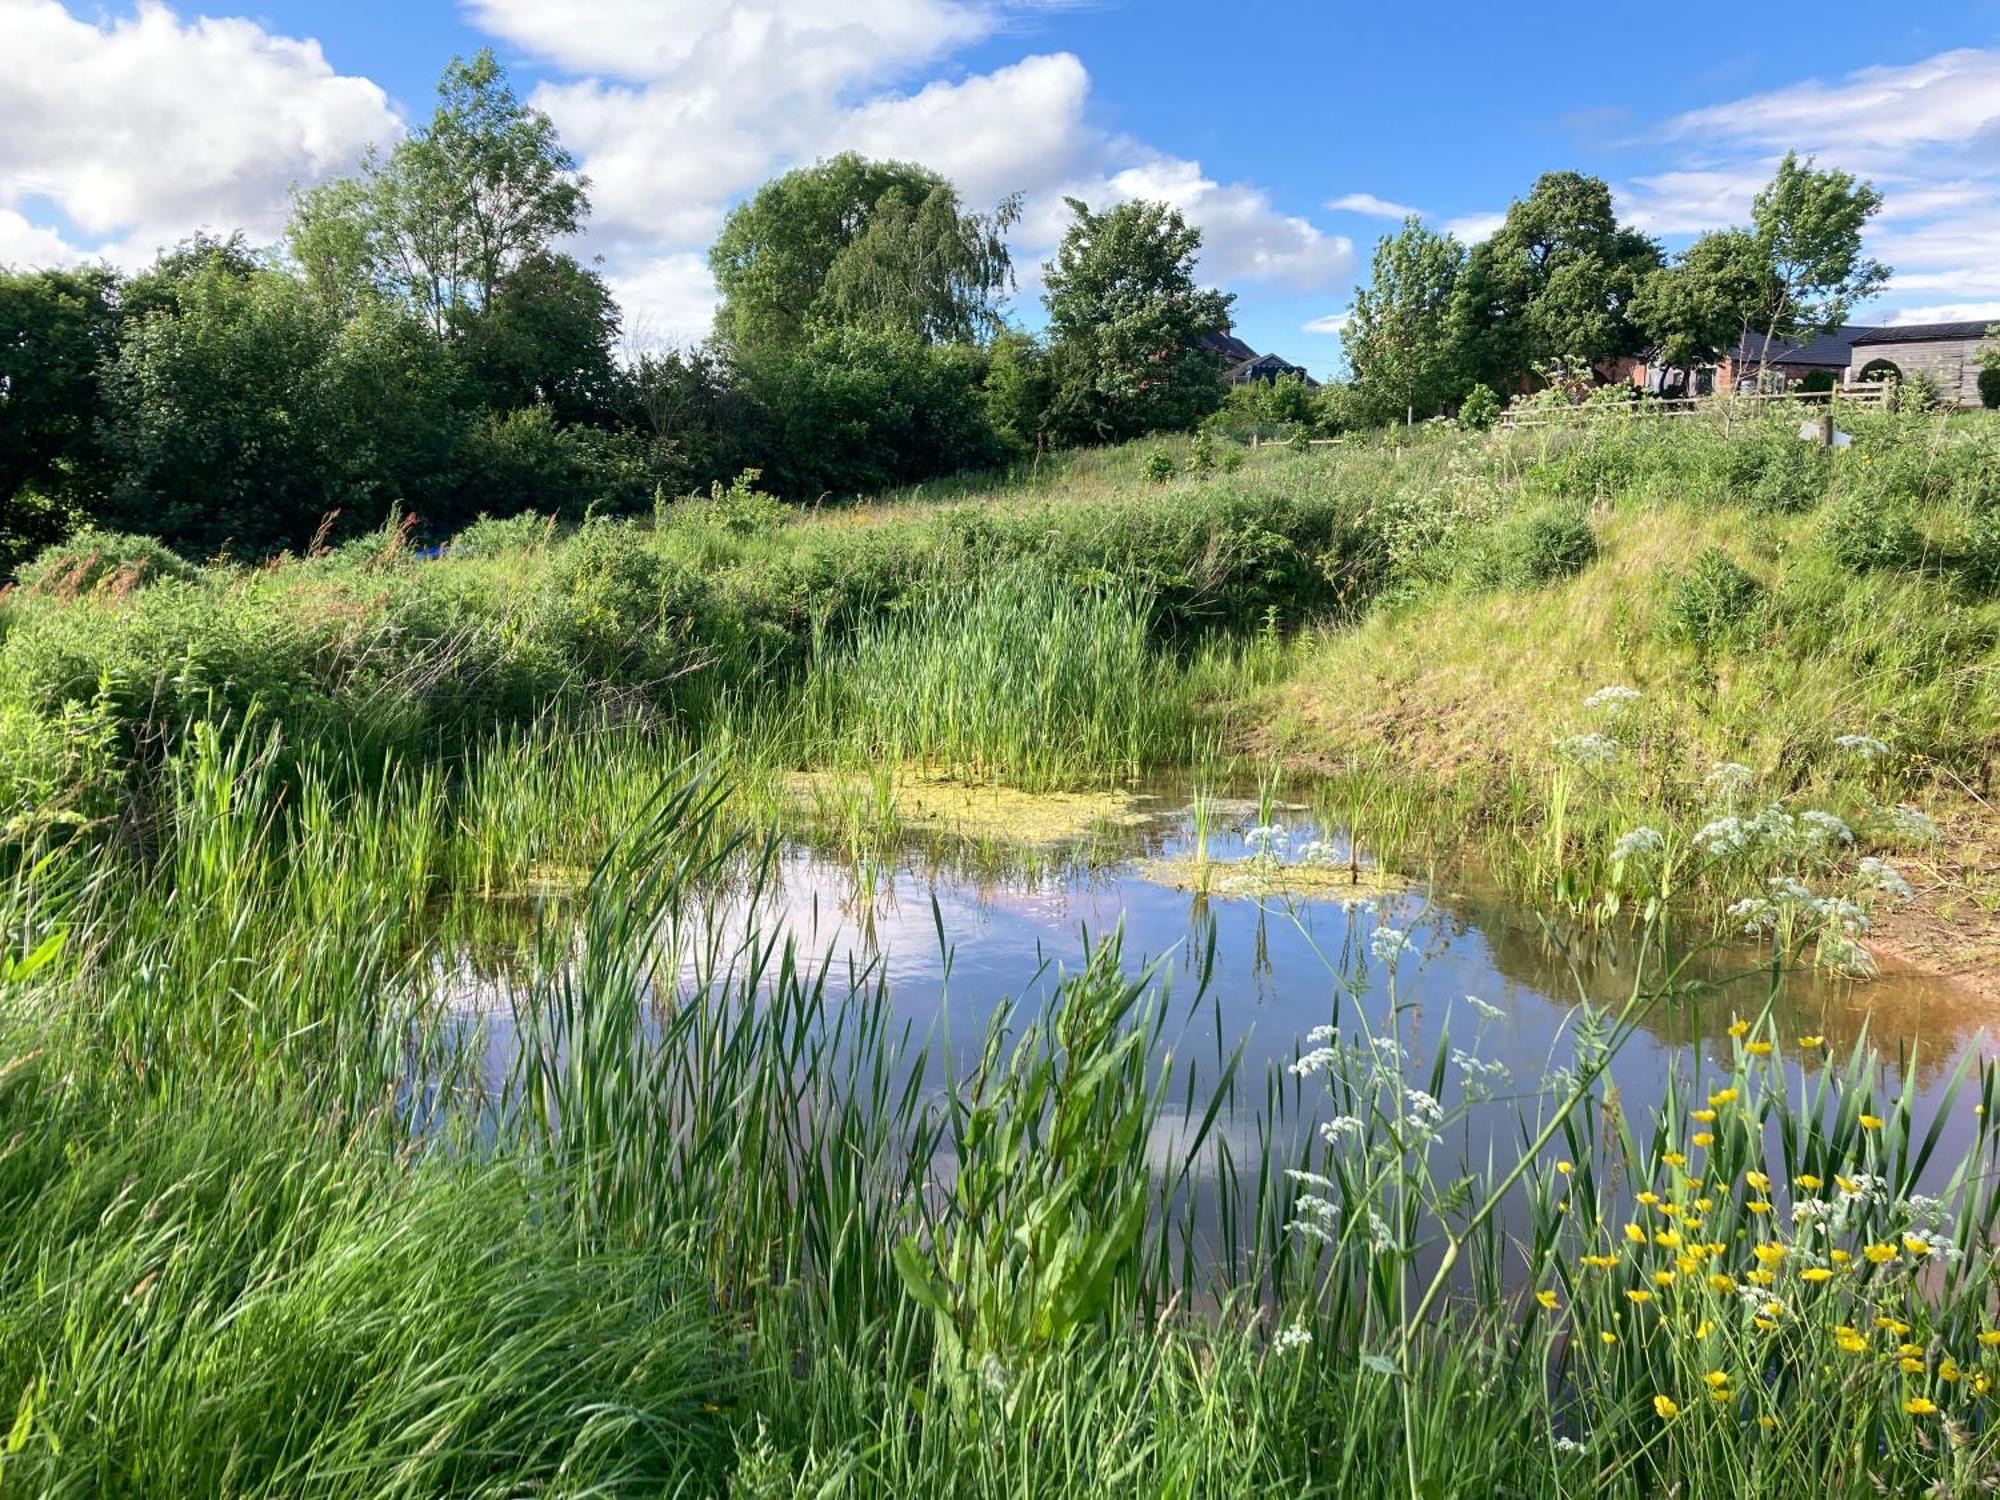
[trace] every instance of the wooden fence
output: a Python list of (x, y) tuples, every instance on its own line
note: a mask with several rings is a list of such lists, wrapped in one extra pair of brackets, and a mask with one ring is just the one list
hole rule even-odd
[(1753, 413), (1769, 403), (1822, 404), (1835, 402), (1859, 407), (1880, 407), (1888, 401), (1892, 390), (1887, 384), (1873, 383), (1822, 391), (1799, 391), (1725, 394), (1706, 397), (1661, 399), (1640, 398), (1628, 401), (1580, 404), (1566, 408), (1503, 413), (1498, 424), (1504, 428), (1527, 428), (1620, 418), (1680, 418), (1705, 415), (1720, 416), (1725, 420), (1738, 411)]

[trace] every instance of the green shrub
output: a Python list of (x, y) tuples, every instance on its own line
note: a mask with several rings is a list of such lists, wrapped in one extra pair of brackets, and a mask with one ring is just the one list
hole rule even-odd
[(188, 580), (197, 576), (199, 570), (152, 538), (116, 532), (87, 529), (45, 549), (20, 570), (19, 581), (26, 590), (65, 597), (100, 590), (119, 594), (164, 580)]
[(1583, 509), (1575, 505), (1553, 504), (1523, 513), (1506, 523), (1500, 540), (1501, 581), (1515, 587), (1529, 588), (1542, 586), (1581, 571), (1597, 556), (1596, 536)]
[(1794, 433), (1759, 439), (1762, 451), (1756, 479), (1750, 489), (1750, 502), (1755, 509), (1774, 514), (1800, 513), (1815, 508), (1825, 497), (1830, 466), (1825, 449), (1798, 439)]
[(1980, 370), (1977, 380), (1977, 387), (1983, 408), (1990, 410), (2000, 409), (2000, 363), (1986, 365)]
[(500, 518), (481, 516), (452, 539), (449, 549), (455, 556), (486, 557), (539, 548), (549, 544), (554, 532), (554, 518), (532, 511), (524, 511), (516, 515)]
[(1817, 369), (1808, 373), (1796, 386), (1799, 391), (1809, 393), (1823, 393), (1833, 391), (1837, 385), (1837, 380), (1833, 370)]
[(1213, 436), (1208, 431), (1200, 431), (1195, 434), (1190, 443), (1186, 469), (1191, 475), (1202, 476), (1210, 473), (1216, 468), (1216, 450)]
[(1824, 525), (1825, 539), (1836, 560), (1853, 572), (1913, 567), (1923, 557), (1924, 541), (1907, 504), (1873, 491), (1863, 491), (1842, 496), (1829, 508)]
[(1711, 546), (1703, 551), (1685, 572), (1669, 573), (1658, 622), (1662, 638), (1673, 643), (1690, 645), (1702, 655), (1740, 641), (1749, 633), (1762, 597), (1762, 583), (1736, 563), (1723, 548)]
[(2000, 504), (1988, 506), (1975, 514), (1966, 530), (1961, 547), (1954, 561), (1956, 569), (1964, 583), (1976, 593), (1984, 595), (2000, 594)]
[(1163, 449), (1155, 449), (1148, 454), (1142, 467), (1142, 471), (1148, 480), (1157, 484), (1164, 484), (1172, 478), (1176, 471), (1176, 465), (1172, 455)]
[(1460, 407), (1459, 422), (1471, 430), (1486, 430), (1497, 420), (1502, 408), (1500, 400), (1491, 387), (1483, 383), (1476, 383), (1467, 393)]

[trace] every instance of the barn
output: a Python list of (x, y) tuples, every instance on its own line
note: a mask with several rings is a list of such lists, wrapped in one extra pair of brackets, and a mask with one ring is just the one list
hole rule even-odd
[(1989, 320), (1970, 321), (1881, 327), (1862, 334), (1853, 339), (1847, 378), (1849, 383), (1882, 378), (1910, 379), (1920, 373), (1932, 379), (1947, 402), (1964, 407), (1981, 404), (1977, 387), (1982, 347), (2000, 347), (2000, 338), (1989, 336), (1994, 326)]

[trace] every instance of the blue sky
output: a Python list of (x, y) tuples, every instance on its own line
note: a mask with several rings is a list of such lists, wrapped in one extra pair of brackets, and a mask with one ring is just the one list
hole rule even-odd
[(1744, 219), (1754, 189), (1788, 146), (1872, 177), (1888, 196), (1871, 247), (1900, 273), (1868, 318), (2000, 317), (2000, 2), (1811, 10), (1461, 5), (1418, 9), (1172, 0), (367, 0), (112, 4), (72, 0), (0, 0), (0, 262), (32, 265), (99, 256), (128, 264), (200, 226), (276, 236), (289, 186), (337, 173), (423, 115), (445, 58), (491, 44), (585, 162), (598, 210), (585, 244), (622, 296), (635, 340), (682, 342), (702, 335), (712, 299), (701, 254), (726, 208), (774, 171), (844, 147), (923, 160), (953, 176), (977, 204), (1021, 190), (1028, 208), (1017, 235), (1024, 319), (1034, 321), (1035, 267), (1061, 231), (1063, 195), (1167, 197), (1204, 228), (1208, 277), (1237, 293), (1238, 333), (1325, 374), (1339, 361), (1337, 322), (1374, 241), (1405, 207), (1473, 238), (1543, 171), (1571, 166), (1609, 179), (1627, 216), (1675, 248), (1701, 229)]

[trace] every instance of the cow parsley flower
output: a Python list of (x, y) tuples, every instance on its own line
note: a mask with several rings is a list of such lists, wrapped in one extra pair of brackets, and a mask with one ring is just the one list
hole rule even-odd
[(1294, 1325), (1279, 1332), (1274, 1341), (1274, 1348), (1280, 1353), (1301, 1352), (1310, 1347), (1313, 1341), (1311, 1332), (1302, 1325)]
[(1799, 829), (1812, 842), (1850, 844), (1855, 840), (1852, 832), (1846, 823), (1835, 815), (1818, 809), (1812, 809), (1801, 813), (1798, 818)]
[(1903, 837), (1926, 843), (1937, 842), (1941, 837), (1941, 829), (1931, 818), (1910, 804), (1900, 804), (1887, 812), (1887, 820), (1892, 830)]
[(1914, 891), (1905, 878), (1896, 870), (1877, 856), (1866, 856), (1859, 861), (1857, 869), (1861, 877), (1877, 890), (1901, 902), (1914, 900)]
[(1611, 685), (1597, 689), (1584, 699), (1584, 708), (1599, 711), (1620, 711), (1639, 702), (1643, 696), (1639, 690), (1624, 685)]
[(1396, 928), (1384, 925), (1376, 928), (1370, 936), (1370, 952), (1377, 961), (1393, 967), (1404, 953), (1413, 946), (1407, 934)]
[(1617, 758), (1619, 747), (1617, 742), (1602, 734), (1587, 733), (1567, 736), (1555, 741), (1553, 747), (1559, 757), (1579, 765), (1607, 765)]
[(1611, 852), (1612, 861), (1617, 864), (1633, 863), (1658, 856), (1665, 851), (1665, 837), (1656, 829), (1642, 825), (1627, 832), (1616, 841)]
[(1716, 762), (1705, 779), (1705, 788), (1711, 796), (1726, 803), (1731, 803), (1751, 787), (1755, 779), (1755, 772), (1742, 762)]
[(1489, 1021), (1501, 1019), (1506, 1013), (1503, 1009), (1488, 1002), (1475, 995), (1467, 994), (1464, 999), (1481, 1017)]
[(1890, 754), (1890, 747), (1880, 739), (1860, 734), (1844, 734), (1836, 737), (1833, 743), (1836, 747), (1853, 753), (1865, 760), (1874, 760)]

